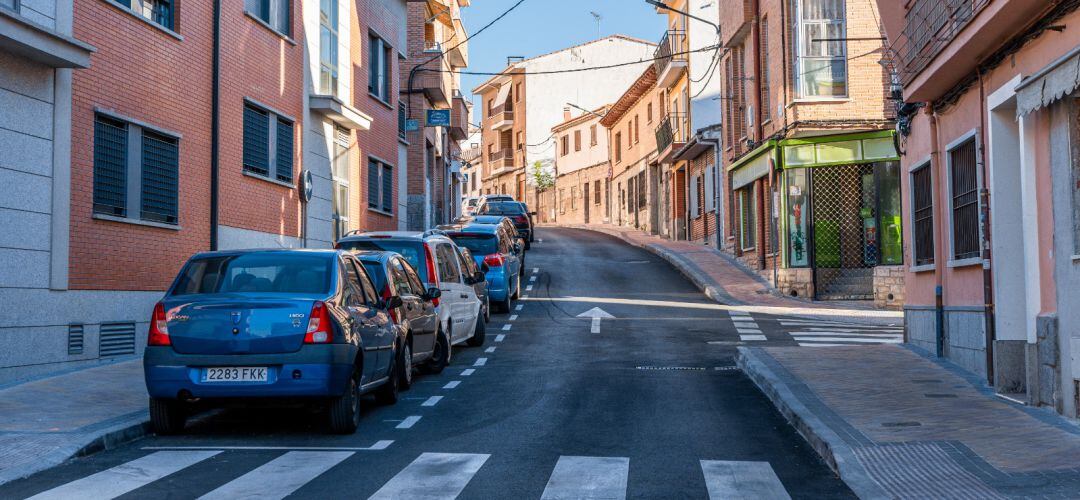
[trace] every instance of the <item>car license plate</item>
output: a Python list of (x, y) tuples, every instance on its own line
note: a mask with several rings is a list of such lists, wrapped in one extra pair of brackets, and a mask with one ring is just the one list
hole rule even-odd
[(268, 369), (265, 367), (213, 367), (204, 369), (202, 379), (203, 382), (264, 382), (268, 381)]

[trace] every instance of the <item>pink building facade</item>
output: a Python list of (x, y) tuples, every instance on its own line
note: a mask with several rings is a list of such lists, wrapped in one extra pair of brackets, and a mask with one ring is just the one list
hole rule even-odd
[(965, 0), (957, 2), (877, 0), (889, 42), (894, 80), (903, 98), (898, 127), (901, 153), (906, 275), (906, 326), (908, 343), (947, 358), (983, 377), (999, 392), (1076, 419), (1080, 385), (1080, 299), (1073, 291), (1080, 287), (1080, 141), (1077, 125), (1080, 79), (1080, 14), (1076, 3), (1039, 0)]

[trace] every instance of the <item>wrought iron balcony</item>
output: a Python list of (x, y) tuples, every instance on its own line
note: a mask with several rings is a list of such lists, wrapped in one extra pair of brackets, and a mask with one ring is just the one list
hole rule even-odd
[(905, 24), (901, 36), (893, 43), (892, 51), (901, 64), (899, 72), (901, 82), (907, 84), (927, 66), (957, 35), (983, 9), (989, 4), (990, 0), (916, 0), (907, 11)]
[(686, 114), (682, 113), (668, 113), (661, 121), (655, 132), (657, 144), (657, 150), (662, 160), (667, 156), (671, 155), (674, 151), (689, 139), (689, 123)]
[(688, 46), (686, 32), (679, 30), (669, 30), (662, 38), (654, 54), (654, 64), (657, 76), (657, 86), (662, 88), (669, 87), (677, 81), (679, 76), (685, 72), (688, 65)]

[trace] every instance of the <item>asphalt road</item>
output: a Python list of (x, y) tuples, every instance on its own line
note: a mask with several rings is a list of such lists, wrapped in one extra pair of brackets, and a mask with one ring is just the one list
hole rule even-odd
[[(699, 293), (686, 279), (656, 256), (603, 234), (571, 229), (541, 229), (528, 259), (530, 289), (510, 314), (493, 315), (484, 348), (455, 348), (450, 368), (438, 376), (421, 376), (397, 405), (381, 407), (370, 400), (356, 436), (327, 435), (321, 415), (305, 410), (256, 409), (223, 411), (201, 417), (183, 436), (150, 438), (81, 459), (0, 488), (0, 498), (21, 498), (43, 493), (59, 498), (189, 498), (282, 497), (290, 493), (298, 498), (623, 498), (784, 498), (849, 498), (853, 496), (747, 378), (733, 367), (734, 346), (742, 341), (730, 314)], [(596, 307), (615, 317), (600, 320), (599, 333), (593, 333), (593, 320), (577, 316)]]

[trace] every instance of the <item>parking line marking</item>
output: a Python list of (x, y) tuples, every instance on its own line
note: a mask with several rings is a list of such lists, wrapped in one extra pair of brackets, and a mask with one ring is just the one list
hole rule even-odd
[(532, 269), (532, 273), (534, 273), (534, 274), (539, 272), (539, 268), (535, 267)]
[(767, 339), (765, 335), (740, 335), (740, 339), (744, 341), (766, 341)]
[(471, 376), (475, 371), (475, 369), (470, 368), (462, 371), (461, 376)]
[(519, 304), (515, 307), (515, 311), (521, 311), (523, 308), (523, 304)]
[(429, 398), (425, 401), (425, 402), (421, 404), (421, 406), (428, 407), (434, 406), (444, 397), (440, 396), (433, 396)]
[(442, 389), (453, 389), (459, 386), (461, 382), (462, 381), (456, 380), (455, 381), (451, 381), (444, 385)]
[(480, 366), (485, 366), (487, 362), (488, 358), (484, 357), (480, 358), (478, 358), (475, 362), (473, 366), (479, 367)]
[(487, 353), (491, 353), (495, 352), (496, 348), (493, 346), (491, 347), (489, 347), (483, 352)]
[(504, 331), (508, 331), (511, 330), (512, 325), (508, 324), (507, 324), (502, 327), (503, 332)]
[(512, 322), (517, 320), (518, 316), (518, 315), (514, 314), (516, 315), (511, 315), (508, 320)]
[(404, 419), (401, 423), (396, 426), (397, 429), (408, 429), (412, 427), (421, 419), (421, 416), (409, 416)]
[(221, 450), (205, 451), (159, 451), (117, 466), (65, 484), (31, 497), (36, 499), (93, 498), (113, 498), (129, 492), (219, 454)]
[(524, 294), (519, 297), (522, 299), (528, 299), (530, 295)]
[(229, 499), (241, 497), (252, 498), (284, 498), (353, 455), (353, 452), (305, 451), (291, 451), (253, 470), (201, 497), (203, 499)]
[(504, 334), (500, 334), (496, 336), (495, 341), (497, 342), (501, 342), (505, 339), (505, 335)]
[(533, 284), (532, 286), (531, 284), (526, 287), (526, 291), (532, 291), (533, 289)]
[(537, 276), (536, 275), (532, 275), (529, 281), (531, 282), (535, 282), (537, 278)]
[(392, 440), (380, 440), (368, 447), (354, 447), (282, 446), (156, 446), (142, 447), (141, 450), (200, 450), (223, 451), (376, 451), (385, 450), (395, 442)]

